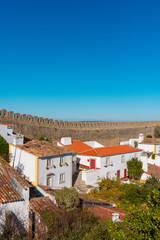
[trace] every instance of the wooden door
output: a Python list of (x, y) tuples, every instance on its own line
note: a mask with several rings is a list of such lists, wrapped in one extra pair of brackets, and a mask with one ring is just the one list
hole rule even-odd
[(120, 170), (117, 170), (117, 178), (120, 178)]
[(95, 169), (96, 167), (95, 159), (90, 159), (90, 169)]
[(124, 178), (127, 178), (127, 169), (124, 169)]

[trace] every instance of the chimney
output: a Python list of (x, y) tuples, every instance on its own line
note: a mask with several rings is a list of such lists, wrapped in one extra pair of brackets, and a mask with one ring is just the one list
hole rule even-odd
[(144, 139), (144, 134), (139, 134), (139, 143), (141, 143)]
[(61, 143), (64, 145), (71, 145), (72, 143), (72, 138), (70, 137), (65, 137), (61, 138)]
[(114, 222), (118, 222), (119, 220), (119, 213), (112, 213), (112, 221)]

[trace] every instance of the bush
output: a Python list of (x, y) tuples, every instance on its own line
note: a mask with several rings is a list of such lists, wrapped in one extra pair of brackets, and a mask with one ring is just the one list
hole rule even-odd
[(137, 148), (138, 146), (138, 142), (136, 141), (134, 141), (134, 147)]
[(155, 154), (152, 154), (152, 159), (155, 160)]
[(137, 159), (139, 158), (133, 158), (127, 162), (128, 174), (130, 178), (135, 178), (140, 179), (141, 176), (143, 172), (142, 166), (142, 162), (139, 160)]
[(154, 137), (156, 138), (160, 138), (160, 126), (157, 125), (154, 129)]
[(147, 135), (146, 138), (152, 138), (152, 136), (151, 135)]
[(0, 135), (0, 156), (6, 160), (8, 163), (9, 161), (9, 145), (4, 138)]
[(50, 211), (48, 210), (42, 211), (42, 220), (47, 227), (48, 229), (48, 239), (52, 239), (56, 240), (61, 239), (66, 240), (64, 239), (72, 240), (83, 239), (86, 233), (90, 232), (96, 223), (97, 225), (98, 223), (98, 218), (96, 217), (90, 212), (85, 209), (83, 210), (76, 208), (76, 209), (69, 211), (64, 210), (66, 209), (58, 209), (54, 211)]
[(57, 203), (60, 208), (64, 208), (68, 210), (76, 208), (78, 206), (79, 202), (78, 191), (77, 193), (76, 189), (72, 188), (68, 188), (64, 187), (62, 190), (58, 191), (57, 191), (55, 196), (56, 200)]
[(45, 135), (41, 135), (41, 137), (37, 140), (41, 141), (45, 141), (43, 140), (50, 142), (51, 142)]

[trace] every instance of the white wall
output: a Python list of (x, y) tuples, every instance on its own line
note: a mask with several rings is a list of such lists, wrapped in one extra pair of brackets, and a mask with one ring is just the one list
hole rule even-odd
[[(123, 178), (124, 176), (124, 170), (127, 169), (127, 161), (128, 161), (134, 157), (136, 153), (136, 157), (140, 160), (140, 157), (142, 152), (137, 152), (135, 153), (128, 153), (120, 155), (116, 155), (110, 156), (111, 164), (110, 166), (105, 167), (106, 163), (106, 157), (98, 158), (98, 161), (100, 165), (100, 170), (84, 170), (82, 173), (82, 180), (84, 180), (85, 181), (87, 185), (91, 185), (95, 186), (98, 178), (106, 178), (107, 176), (112, 179), (116, 179), (117, 177), (117, 171), (120, 170), (120, 178)], [(121, 161), (121, 156), (123, 155), (125, 156), (125, 160), (123, 164)]]
[(29, 210), (28, 212), (29, 206), (29, 201), (23, 201), (25, 200), (21, 201), (6, 203), (0, 204), (0, 214), (2, 211), (2, 214), (0, 218), (0, 222), (2, 222), (3, 223), (5, 219), (5, 212), (8, 211), (12, 211), (21, 222), (26, 229), (27, 231), (29, 227)]
[[(154, 154), (154, 144), (143, 144), (139, 143), (138, 146), (138, 148), (142, 149), (147, 152), (153, 152)], [(156, 153), (159, 153), (160, 151), (160, 145), (157, 144), (156, 147)]]
[[(13, 161), (14, 163), (14, 167), (17, 171), (17, 169), (21, 170), (21, 174), (27, 176), (25, 177), (29, 177), (29, 181), (34, 182), (35, 182), (35, 156), (25, 151), (15, 147), (14, 145), (10, 145), (11, 161), (10, 165), (13, 166)], [(15, 156), (15, 160), (14, 162), (14, 158)]]
[(140, 159), (141, 160), (143, 164), (142, 169), (146, 172), (148, 172), (148, 157), (146, 156), (141, 156)]
[(103, 147), (105, 146), (101, 144), (96, 141), (88, 141), (84, 142), (84, 143), (93, 148), (96, 148)]
[[(68, 164), (63, 166), (59, 166), (60, 160), (60, 156), (54, 156), (50, 158), (52, 158), (52, 167), (51, 167), (48, 169), (46, 169), (47, 163), (47, 158), (39, 158), (39, 184), (42, 185), (46, 185), (47, 175), (49, 173), (53, 173), (50, 175), (52, 178), (52, 184), (54, 187), (61, 188), (66, 187), (70, 188), (72, 183), (72, 179), (71, 181), (72, 175), (72, 170), (71, 166), (72, 162), (72, 156), (71, 154), (67, 154), (66, 156), (65, 154), (65, 162)], [(65, 173), (65, 181), (64, 183), (60, 183), (60, 175), (61, 173)], [(53, 166), (54, 164), (55, 166), (54, 168)]]
[(160, 156), (156, 155), (155, 154), (155, 158), (154, 162), (155, 160), (155, 165), (160, 166)]
[(13, 143), (13, 134), (12, 136), (13, 132), (13, 126), (8, 125), (4, 125), (0, 124), (0, 135), (9, 143)]

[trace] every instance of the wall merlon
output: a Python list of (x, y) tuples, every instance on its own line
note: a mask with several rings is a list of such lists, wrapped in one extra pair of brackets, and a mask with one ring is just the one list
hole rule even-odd
[(31, 114), (30, 116), (28, 113), (27, 117), (27, 121), (32, 122), (33, 118)]
[(1, 112), (1, 116), (2, 118), (6, 118), (7, 116), (7, 110), (6, 109), (2, 109)]
[(33, 123), (37, 124), (38, 122), (38, 117), (37, 116), (33, 116)]
[(14, 117), (14, 112), (12, 111), (8, 111), (8, 117), (9, 119), (13, 119)]
[(22, 121), (26, 121), (26, 114), (21, 114), (21, 119)]
[(48, 122), (48, 118), (44, 118), (44, 124), (47, 125), (48, 125), (49, 121)]
[(44, 118), (40, 117), (38, 119), (40, 124), (44, 124)]
[(17, 120), (21, 119), (20, 118), (20, 113), (15, 113), (14, 115), (14, 119)]
[(53, 119), (49, 119), (48, 122), (49, 120), (49, 125), (53, 125)]

